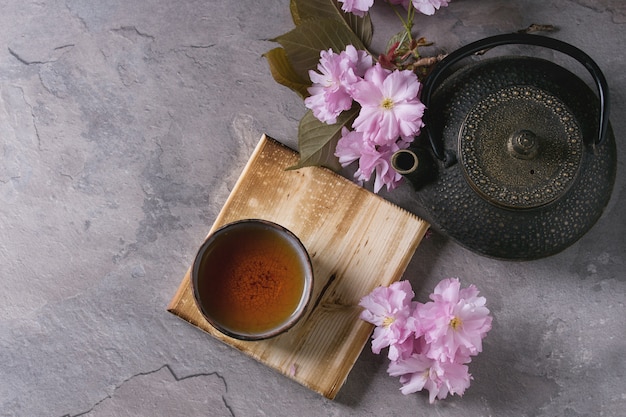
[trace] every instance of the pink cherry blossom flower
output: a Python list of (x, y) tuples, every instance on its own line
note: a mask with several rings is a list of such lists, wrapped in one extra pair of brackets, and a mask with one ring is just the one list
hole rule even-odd
[(354, 175), (356, 181), (361, 185), (368, 180), (374, 175), (374, 192), (378, 193), (384, 185), (389, 190), (393, 190), (403, 181), (403, 177), (392, 168), (391, 163), (391, 157), (398, 150), (407, 148), (410, 144), (401, 140), (387, 145), (378, 146), (364, 139), (363, 133), (349, 130), (343, 126), (342, 131), (342, 135), (337, 144), (335, 151), (335, 156), (337, 156), (341, 165), (345, 167), (358, 160), (359, 166)]
[(408, 9), (410, 3), (412, 3), (413, 7), (418, 11), (424, 14), (429, 15), (434, 15), (435, 11), (443, 7), (447, 7), (450, 1), (444, 0), (388, 0), (389, 3), (404, 6), (404, 8)]
[[(424, 304), (408, 300), (413, 293), (409, 284), (404, 281), (396, 282), (386, 289), (382, 287), (377, 288), (361, 300), (360, 306), (366, 307), (360, 317), (377, 326), (374, 332), (372, 344), (372, 352), (379, 353), (383, 347), (389, 346), (389, 375), (399, 377), (402, 386), (400, 390), (405, 395), (425, 389), (429, 391), (429, 400), (432, 404), (437, 399), (444, 399), (449, 394), (463, 395), (473, 379), (466, 364), (470, 362), (470, 356), (482, 351), (481, 341), (491, 326), (491, 319), (485, 306), (485, 298), (478, 296), (479, 292), (473, 285), (461, 290), (459, 279), (445, 279), (438, 284), (430, 297), (432, 301)], [(410, 317), (406, 317), (406, 311), (411, 311)]]
[(363, 134), (359, 132), (351, 131), (344, 126), (342, 129), (342, 136), (339, 140), (336, 146), (334, 155), (338, 158), (340, 164), (345, 167), (358, 160), (362, 155), (363, 148), (366, 144), (363, 138)]
[(353, 124), (355, 130), (363, 133), (366, 139), (377, 145), (387, 145), (396, 141), (399, 137), (407, 142), (411, 142), (423, 126), (422, 118), (425, 107), (418, 98), (421, 86), (415, 73), (407, 70), (401, 71), (397, 70), (392, 72), (385, 69), (378, 63), (366, 71), (364, 79), (352, 86), (352, 96), (362, 107)]
[(340, 113), (351, 108), (353, 101), (350, 92), (352, 85), (359, 81), (366, 71), (372, 64), (372, 57), (365, 51), (359, 51), (351, 45), (347, 45), (346, 50), (337, 55), (332, 49), (320, 52), (320, 61), (317, 67), (319, 72), (309, 70), (309, 75), (313, 85), (308, 88), (309, 96), (304, 101), (306, 107), (312, 110), (315, 117), (326, 123), (333, 124)]
[(436, 399), (445, 399), (449, 393), (453, 395), (456, 394), (462, 396), (470, 384), (472, 378), (466, 365), (451, 362), (440, 362), (431, 358), (424, 354), (413, 354), (409, 358), (391, 362), (388, 368), (388, 372), (390, 376), (399, 376), (402, 385), (401, 392), (406, 395), (425, 389), (429, 390), (429, 400), (432, 405)]
[(391, 157), (397, 151), (408, 147), (410, 143), (399, 140), (399, 141), (390, 143), (386, 145), (376, 146), (372, 145), (363, 147), (361, 157), (359, 160), (359, 168), (358, 172), (360, 180), (369, 179), (373, 173), (375, 176), (373, 189), (377, 194), (385, 185), (388, 191), (395, 189), (403, 180), (402, 175), (395, 171), (391, 165)]
[(372, 67), (373, 63), (372, 57), (366, 50), (358, 50), (352, 45), (347, 45), (345, 50), (341, 52), (340, 56), (347, 61), (349, 68), (353, 71), (356, 78), (352, 78), (348, 80), (351, 84), (362, 78), (368, 69)]
[(416, 10), (426, 15), (434, 15), (435, 11), (440, 9), (440, 7), (447, 7), (450, 1), (444, 0), (411, 0), (413, 5)]
[(430, 344), (429, 357), (441, 361), (455, 362), (460, 363), (469, 361), (469, 357), (477, 354), (482, 351), (482, 340), (491, 328), (492, 319), (486, 306), (486, 301), (484, 297), (479, 297), (477, 288), (473, 285), (461, 290), (459, 279), (446, 279), (439, 283), (430, 297), (432, 301), (418, 306), (413, 315), (422, 325), (426, 342)]
[(343, 11), (349, 12), (358, 16), (363, 17), (369, 10), (372, 7), (374, 0), (339, 0), (340, 3), (343, 3), (342, 8)]
[(358, 304), (364, 308), (359, 317), (365, 321), (376, 325), (372, 338), (372, 351), (377, 354), (385, 347), (390, 347), (388, 356), (392, 361), (401, 357), (404, 351), (412, 351), (412, 340), (409, 347), (406, 343), (408, 338), (412, 335), (415, 328), (411, 316), (414, 293), (408, 281), (398, 281), (387, 287), (377, 287), (368, 295), (362, 298)]

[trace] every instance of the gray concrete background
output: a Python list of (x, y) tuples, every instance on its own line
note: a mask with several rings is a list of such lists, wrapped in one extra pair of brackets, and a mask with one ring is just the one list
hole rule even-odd
[[(262, 54), (276, 45), (266, 40), (292, 29), (287, 0), (241, 1), (0, 0), (0, 366), (0, 416), (626, 416), (625, 263), (626, 257), (625, 182), (621, 175), (626, 150), (626, 72), (626, 4), (621, 0), (522, 0), (518, 1), (456, 0), (433, 17), (417, 18), (418, 33), (437, 42), (437, 47), (448, 51), (485, 36), (520, 29), (532, 23), (551, 23), (561, 28), (554, 36), (586, 50), (604, 70), (612, 91), (612, 122), (618, 143), (618, 177), (611, 202), (597, 225), (575, 245), (555, 256), (537, 261), (517, 263), (493, 260), (475, 254), (436, 234), (421, 244), (406, 273), (423, 302), (439, 280), (453, 275), (478, 286), (493, 312), (495, 325), (485, 341), (484, 352), (470, 364), (475, 379), (465, 395), (429, 405), (426, 394), (401, 395), (397, 379), (386, 376), (386, 359), (365, 349), (335, 401), (327, 400), (215, 340), (165, 310), (201, 242), (263, 132), (294, 148), (298, 122), (305, 110), (298, 96), (273, 82)], [(384, 8), (375, 8), (374, 19), (378, 45), (398, 29), (396, 19)], [(384, 197), (410, 209), (410, 189), (405, 187)], [(560, 60), (547, 50), (539, 55)]]

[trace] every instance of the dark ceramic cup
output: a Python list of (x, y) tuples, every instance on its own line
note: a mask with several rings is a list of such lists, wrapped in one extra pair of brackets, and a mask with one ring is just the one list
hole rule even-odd
[(191, 276), (194, 298), (199, 309), (208, 322), (216, 329), (227, 336), (242, 340), (260, 340), (276, 336), (290, 329), (303, 315), (311, 297), (313, 282), (313, 270), (307, 250), (296, 235), (284, 227), (269, 221), (257, 219), (246, 219), (225, 225), (211, 234), (201, 246), (193, 263)]

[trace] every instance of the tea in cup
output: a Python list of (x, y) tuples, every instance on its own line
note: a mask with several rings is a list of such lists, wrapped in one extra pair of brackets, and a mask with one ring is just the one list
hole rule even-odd
[(194, 296), (199, 309), (210, 324), (225, 335), (242, 340), (259, 340), (275, 336), (288, 330), (301, 318), (311, 297), (313, 278), (311, 261), (304, 245), (291, 231), (275, 223), (258, 219), (247, 219), (225, 225), (210, 235), (199, 250), (192, 268), (192, 281)]

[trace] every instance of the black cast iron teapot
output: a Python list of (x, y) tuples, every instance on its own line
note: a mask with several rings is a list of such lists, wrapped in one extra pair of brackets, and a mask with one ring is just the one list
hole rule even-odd
[[(595, 224), (609, 200), (615, 178), (616, 166), (615, 140), (609, 121), (608, 83), (598, 65), (585, 53), (572, 45), (545, 36), (515, 33), (490, 37), (467, 45), (451, 53), (437, 65), (424, 82), (421, 98), (427, 108), (424, 117), (426, 126), (411, 148), (397, 152), (392, 159), (392, 166), (414, 184), (420, 207), (415, 210), (437, 229), (472, 250), (491, 257), (522, 260), (540, 258), (557, 253), (574, 243)], [(455, 64), (472, 54), (506, 44), (523, 44), (544, 47), (569, 55), (585, 67), (591, 75), (598, 91), (594, 93), (583, 80), (565, 68), (547, 60), (525, 56), (508, 56), (489, 58), (455, 69)]]

